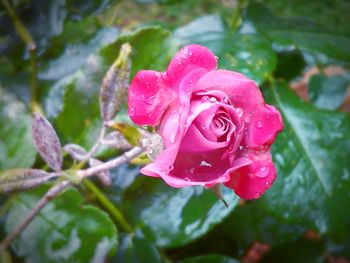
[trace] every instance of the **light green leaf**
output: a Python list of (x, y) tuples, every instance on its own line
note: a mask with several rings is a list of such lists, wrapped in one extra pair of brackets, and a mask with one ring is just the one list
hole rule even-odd
[[(89, 205), (82, 205), (83, 199), (79, 192), (73, 188), (69, 188), (58, 197), (46, 205), (25, 230), (20, 235), (18, 239), (14, 242), (12, 247), (17, 255), (24, 257), (27, 261), (34, 262), (92, 262), (96, 263), (103, 262), (105, 258), (115, 253), (117, 245), (117, 234), (115, 226), (110, 218), (103, 212), (97, 208)], [(6, 229), (8, 233), (12, 231), (17, 226), (48, 188), (42, 187), (34, 191), (30, 191), (20, 194), (12, 200), (12, 205), (8, 214), (6, 224)]]
[(36, 153), (32, 139), (31, 124), (31, 116), (27, 111), (24, 104), (18, 101), (14, 96), (0, 87), (0, 160), (0, 169), (17, 168), (24, 168), (31, 167), (35, 160)]

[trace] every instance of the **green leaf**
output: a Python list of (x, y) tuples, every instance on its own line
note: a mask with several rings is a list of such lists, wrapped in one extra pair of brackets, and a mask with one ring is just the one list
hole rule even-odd
[[(73, 188), (69, 188), (59, 196), (49, 203), (43, 209), (20, 235), (18, 239), (14, 242), (12, 247), (17, 255), (24, 257), (27, 261), (36, 262), (104, 262), (105, 258), (115, 253), (117, 244), (117, 234), (115, 226), (110, 218), (103, 212), (97, 208), (89, 205), (82, 205), (83, 199), (79, 192)], [(40, 189), (19, 194), (17, 197), (12, 200), (12, 205), (7, 218), (6, 229), (8, 233), (12, 231), (17, 226), (48, 188), (42, 186)]]
[(275, 16), (267, 7), (260, 3), (254, 2), (249, 5), (247, 12), (247, 16), (262, 33), (266, 34), (276, 43), (283, 46), (295, 46), (301, 49), (312, 52), (319, 52), (336, 59), (349, 62), (350, 60), (350, 38), (348, 34), (338, 32), (334, 29), (329, 30), (324, 27), (319, 26), (306, 19), (298, 18), (284, 18)]
[(301, 75), (306, 65), (306, 63), (303, 57), (303, 55), (300, 51), (296, 49), (291, 49), (293, 50), (284, 50), (277, 53), (277, 55), (278, 59), (276, 69), (274, 73), (274, 76), (278, 79), (282, 78), (283, 79), (287, 81), (289, 81), (296, 77)]
[(55, 59), (51, 59), (45, 66), (42, 66), (42, 70), (39, 74), (39, 78), (43, 80), (58, 80), (64, 77), (73, 73), (85, 64), (90, 55), (96, 53), (101, 47), (106, 45), (114, 41), (117, 37), (119, 33), (118, 29), (112, 28), (102, 28), (86, 43), (77, 43), (71, 44), (66, 46), (64, 52), (60, 56)]
[(224, 198), (228, 204), (228, 209), (210, 190), (199, 187), (189, 187), (178, 189), (171, 188), (162, 181), (143, 177), (139, 177), (133, 184), (124, 194), (121, 202), (124, 212), (131, 218), (133, 223), (141, 228), (147, 239), (162, 247), (169, 247), (180, 246), (196, 239), (205, 234), (218, 224), (234, 210), (239, 199), (230, 189), (224, 188)]
[(337, 75), (331, 76), (327, 76), (319, 74), (312, 76), (309, 82), (308, 89), (309, 98), (317, 107), (325, 109), (334, 110), (340, 107), (344, 101), (348, 87), (350, 86), (350, 74)]
[(226, 25), (220, 17), (214, 16), (205, 16), (195, 20), (189, 24), (179, 28), (174, 32), (173, 43), (177, 46), (182, 46), (188, 44), (195, 43), (203, 45), (209, 48), (218, 58), (219, 64), (219, 68), (223, 68), (229, 70), (234, 70), (243, 73), (257, 82), (261, 83), (272, 73), (275, 68), (276, 62), (276, 56), (272, 49), (271, 44), (261, 36), (256, 34), (245, 34), (237, 32), (230, 32)]
[(260, 199), (259, 200), (247, 201), (237, 206), (234, 211), (217, 226), (204, 237), (191, 243), (185, 248), (181, 247), (167, 250), (167, 254), (176, 259), (181, 259), (190, 255), (202, 254), (204, 250), (206, 254), (223, 254), (235, 258), (241, 258), (252, 245), (257, 241), (269, 244), (271, 248), (276, 247), (284, 243), (298, 240), (307, 229), (306, 227), (290, 223), (283, 222), (271, 212), (266, 210)]
[(17, 168), (24, 168), (31, 167), (35, 160), (36, 153), (32, 139), (31, 124), (31, 117), (25, 108), (24, 104), (20, 102), (11, 94), (4, 90), (0, 87), (0, 160), (0, 169)]
[(263, 197), (266, 202), (266, 208), (275, 213), (285, 220), (310, 227), (323, 234), (327, 233), (331, 236), (342, 239), (350, 229), (350, 211), (347, 206), (350, 201), (349, 189), (350, 185), (350, 166), (348, 165), (350, 153), (350, 119), (346, 114), (327, 111), (317, 109), (299, 99), (286, 85), (277, 83), (275, 87), (269, 89), (268, 97), (273, 104), (277, 106), (282, 114), (284, 122), (284, 130), (277, 138), (273, 147), (273, 155), (277, 170), (277, 179), (271, 188)]
[(117, 263), (121, 262), (126, 263), (141, 263), (146, 262), (159, 263), (163, 262), (159, 253), (156, 247), (145, 239), (139, 232), (133, 235), (127, 234), (122, 235), (121, 238), (119, 250), (115, 257), (112, 258), (111, 263)]
[(164, 71), (170, 59), (170, 54), (168, 54), (169, 48), (167, 44), (167, 40), (169, 36), (169, 32), (159, 27), (150, 27), (148, 28), (142, 28), (133, 32), (130, 32), (123, 35), (114, 43), (109, 45), (101, 50), (100, 54), (103, 59), (104, 64), (112, 65), (122, 44), (126, 42), (129, 42), (132, 48), (132, 53), (131, 58), (132, 62), (131, 67), (131, 79), (135, 74), (136, 72), (142, 69), (148, 69)]
[(225, 256), (219, 255), (207, 255), (203, 256), (199, 256), (185, 259), (185, 260), (179, 262), (184, 263), (237, 263), (240, 261), (235, 260)]

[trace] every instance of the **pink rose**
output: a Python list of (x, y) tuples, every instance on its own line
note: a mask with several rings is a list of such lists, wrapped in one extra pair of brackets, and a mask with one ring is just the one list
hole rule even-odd
[(171, 61), (166, 72), (160, 72), (149, 70), (142, 70), (137, 73), (131, 83), (129, 91), (129, 115), (134, 122), (139, 125), (150, 125), (156, 127), (164, 142), (164, 150), (158, 155), (154, 161), (141, 169), (141, 173), (150, 176), (162, 178), (166, 183), (173, 187), (181, 187), (199, 185), (212, 188), (215, 184), (223, 183), (241, 197), (247, 199), (257, 198), (271, 186), (275, 179), (276, 172), (270, 152), (270, 147), (274, 141), (277, 133), (283, 129), (283, 122), (280, 114), (273, 106), (265, 104), (263, 97), (255, 82), (236, 72), (217, 69), (217, 59), (211, 51), (201, 45), (189, 45), (180, 50)]

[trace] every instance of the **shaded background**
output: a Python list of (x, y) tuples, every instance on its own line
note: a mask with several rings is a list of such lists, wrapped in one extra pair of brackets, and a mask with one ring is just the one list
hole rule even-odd
[[(37, 88), (36, 101), (55, 128), (63, 144), (75, 142), (89, 149), (96, 139), (101, 122), (98, 103), (98, 92), (102, 77), (116, 58), (122, 43), (129, 42), (133, 48), (131, 75), (141, 69), (164, 70), (170, 59), (180, 47), (190, 43), (198, 43), (208, 47), (219, 57), (219, 67), (242, 72), (259, 84), (267, 101), (280, 109), (286, 128), (278, 137), (272, 150), (279, 177), (269, 191), (258, 200), (250, 201), (241, 200), (230, 190), (224, 188), (224, 196), (230, 207), (225, 207), (212, 192), (199, 187), (172, 189), (159, 180), (138, 175), (139, 166), (125, 165), (113, 171), (113, 184), (110, 188), (95, 183), (103, 194), (120, 210), (135, 232), (130, 233), (116, 223), (113, 213), (106, 208), (94, 191), (85, 186), (69, 189), (45, 208), (13, 244), (10, 251), (13, 262), (158, 262), (233, 262), (237, 261), (254, 262), (350, 262), (350, 98), (348, 90), (350, 83), (349, 65), (350, 59), (350, 2), (343, 0), (282, 1), (278, 0), (256, 1), (141, 0), (137, 1), (41, 0), (0, 1), (0, 170), (23, 167), (44, 168), (45, 164), (37, 157), (31, 138), (31, 97)], [(48, 185), (37, 189), (1, 198), (1, 238), (13, 229), (45, 191)], [(10, 17), (6, 4), (12, 8), (32, 36), (37, 48), (31, 52), (29, 42), (25, 43), (14, 26), (17, 20)], [(118, 151), (106, 150), (99, 153), (101, 159), (107, 159), (117, 155)], [(125, 109), (117, 115), (117, 120), (129, 122)], [(69, 167), (69, 158), (64, 163)]]

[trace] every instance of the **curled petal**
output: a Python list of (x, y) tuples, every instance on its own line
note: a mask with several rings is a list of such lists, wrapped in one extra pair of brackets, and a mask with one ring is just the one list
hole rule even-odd
[(136, 124), (141, 125), (150, 125), (154, 126), (158, 124), (165, 110), (174, 99), (177, 96), (175, 92), (166, 85), (164, 83), (161, 72), (147, 70), (143, 70), (138, 72), (132, 81), (129, 89), (128, 108), (128, 112), (130, 117)]
[(194, 44), (186, 46), (176, 53), (175, 57), (171, 61), (167, 69), (166, 73), (167, 79), (170, 85), (176, 89), (178, 84), (183, 78), (186, 75), (194, 69), (202, 68), (208, 71), (216, 69), (217, 65), (217, 61), (214, 54), (207, 48), (199, 45)]
[(245, 157), (252, 161), (249, 165), (242, 166), (238, 169), (231, 171), (230, 177), (229, 181), (225, 183), (226, 186), (234, 190), (236, 194), (245, 199), (254, 199), (258, 198), (271, 186), (274, 181), (276, 176), (276, 172), (271, 156), (270, 152), (266, 152), (262, 153), (258, 152), (249, 152)]

